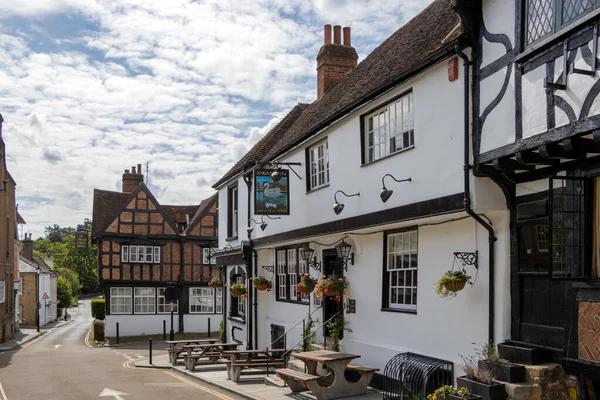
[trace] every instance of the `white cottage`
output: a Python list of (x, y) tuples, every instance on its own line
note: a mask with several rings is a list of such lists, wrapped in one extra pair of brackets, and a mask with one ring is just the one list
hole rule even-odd
[[(344, 333), (343, 350), (363, 356), (357, 362), (382, 369), (394, 354), (412, 352), (460, 363), (459, 354), (472, 354), (475, 343), (483, 344), (489, 339), (500, 341), (510, 337), (510, 218), (503, 192), (490, 178), (472, 176), (470, 117), (471, 67), (462, 63), (473, 58), (467, 15), (473, 11), (457, 3), (463, 22), (447, 0), (437, 0), (387, 39), (359, 64), (351, 43), (350, 28), (333, 27), (325, 25), (324, 42), (317, 57), (318, 97), (312, 104), (299, 104), (213, 186), (219, 191), (219, 249), (216, 263), (225, 266), (226, 283), (250, 281), (253, 276), (263, 275), (274, 282), (272, 292), (249, 290), (248, 299), (225, 296), (226, 338), (244, 343), (248, 348), (262, 348), (273, 345), (294, 348), (301, 342), (302, 321), (312, 312), (320, 345), (330, 334), (322, 324), (343, 311), (352, 331)], [(316, 278), (334, 273), (348, 278), (349, 288), (339, 301), (297, 295), (296, 286), (303, 272)], [(447, 270), (462, 268), (461, 256), (471, 256), (466, 269), (474, 282), (449, 301), (438, 296), (434, 285)], [(352, 256), (341, 260), (336, 246), (350, 244)], [(308, 247), (313, 251), (315, 259), (302, 258)]]

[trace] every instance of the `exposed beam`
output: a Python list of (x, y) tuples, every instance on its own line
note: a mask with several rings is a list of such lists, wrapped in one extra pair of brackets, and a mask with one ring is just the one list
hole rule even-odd
[(572, 154), (564, 149), (561, 144), (555, 143), (546, 143), (538, 147), (539, 153), (542, 157), (550, 159), (572, 158), (576, 158)]
[(600, 143), (600, 130), (595, 130), (592, 132), (592, 136), (593, 140), (597, 143)]
[(557, 165), (561, 162), (558, 160), (556, 160), (545, 158), (540, 154), (535, 152), (529, 151), (522, 151), (517, 153), (516, 154), (516, 158), (517, 162), (523, 165)]
[(531, 171), (535, 170), (535, 166), (523, 165), (515, 160), (508, 158), (500, 158), (493, 161), (494, 168), (500, 171), (514, 171), (518, 170), (527, 171)]
[(561, 142), (562, 145), (565, 150), (576, 154), (580, 156), (579, 158), (585, 158), (586, 153), (600, 154), (600, 144), (596, 143), (594, 140), (585, 138), (577, 137), (566, 139)]

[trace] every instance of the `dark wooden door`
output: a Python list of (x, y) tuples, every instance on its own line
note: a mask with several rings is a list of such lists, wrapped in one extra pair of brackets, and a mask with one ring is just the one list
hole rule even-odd
[[(335, 274), (339, 277), (343, 276), (343, 271), (341, 263), (338, 262), (336, 249), (327, 249), (322, 251), (323, 269), (323, 275), (328, 276), (332, 274)], [(323, 333), (325, 337), (330, 337), (326, 322), (327, 321), (343, 309), (343, 298), (337, 302), (326, 296), (323, 297), (323, 320), (325, 324), (323, 328)], [(343, 333), (342, 335), (341, 340), (343, 337)]]
[[(286, 343), (286, 339), (284, 335), (286, 329), (282, 326), (274, 324), (271, 324), (271, 344), (272, 342), (271, 349), (285, 349)], [(280, 357), (282, 354), (282, 352), (276, 352), (272, 354), (276, 357)]]

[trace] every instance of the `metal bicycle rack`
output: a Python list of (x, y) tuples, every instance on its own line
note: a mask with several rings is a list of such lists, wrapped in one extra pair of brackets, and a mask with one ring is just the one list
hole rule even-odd
[(451, 361), (443, 360), (408, 352), (398, 354), (388, 361), (384, 370), (383, 385), (383, 398), (387, 400), (397, 399), (398, 400), (411, 400), (417, 398), (425, 399), (428, 393), (433, 393), (438, 386), (447, 385), (452, 385), (454, 378), (454, 366)]

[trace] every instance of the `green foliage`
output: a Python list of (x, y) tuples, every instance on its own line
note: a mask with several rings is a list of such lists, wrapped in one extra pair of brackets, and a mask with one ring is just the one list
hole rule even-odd
[(91, 302), (91, 312), (93, 317), (100, 320), (104, 320), (105, 318), (106, 311), (105, 300), (103, 299), (93, 299)]
[(484, 344), (480, 352), (480, 357), (484, 360), (492, 363), (501, 364), (505, 364), (508, 362), (500, 356), (497, 351), (496, 345), (495, 345), (494, 341), (490, 340)]
[(53, 226), (49, 226), (45, 228), (45, 237), (52, 243), (59, 243), (64, 241), (65, 237), (70, 235), (74, 235), (77, 229), (70, 227), (61, 227), (55, 223)]
[(448, 271), (437, 281), (436, 286), (436, 292), (440, 297), (444, 298), (448, 298), (455, 297), (456, 293), (448, 290), (445, 286), (446, 283), (457, 282), (465, 282), (470, 283), (471, 276), (467, 274), (465, 269), (454, 271)]
[(57, 280), (57, 296), (58, 304), (63, 308), (67, 308), (71, 306), (73, 299), (73, 294), (70, 281), (65, 278), (60, 276)]
[(314, 325), (314, 321), (311, 316), (309, 316), (301, 336), (302, 336), (302, 352), (306, 352), (310, 351), (310, 347), (314, 342), (314, 340), (315, 332), (311, 332)]
[(471, 395), (470, 391), (464, 387), (457, 389), (452, 386), (448, 385), (444, 385), (436, 389), (433, 393), (428, 395), (426, 399), (435, 400), (446, 399), (447, 395), (454, 395), (459, 397), (463, 399), (470, 399)]
[(230, 292), (233, 293), (240, 295), (242, 295), (242, 296), (247, 294), (247, 289), (245, 285), (244, 284), (236, 283), (232, 283), (230, 286)]
[(73, 271), (69, 269), (60, 267), (55, 269), (59, 274), (70, 282), (72, 290), (74, 296), (78, 296), (81, 292), (81, 284), (78, 275)]
[(225, 337), (224, 322), (222, 319), (219, 324), (219, 337), (221, 342), (224, 343), (225, 343)]
[(327, 325), (331, 339), (331, 347), (333, 351), (340, 352), (340, 341), (344, 331), (352, 332), (353, 331), (346, 326), (350, 323), (345, 320), (344, 314), (342, 313), (331, 321)]

